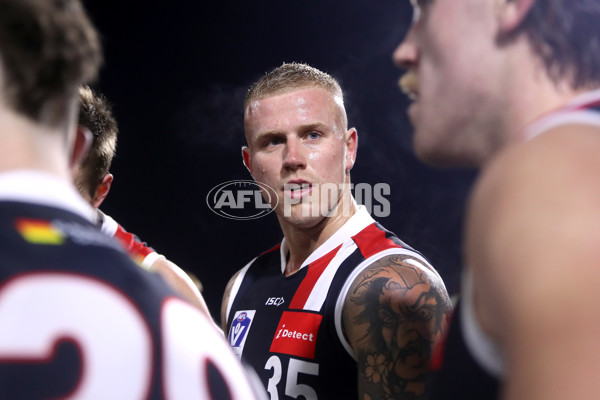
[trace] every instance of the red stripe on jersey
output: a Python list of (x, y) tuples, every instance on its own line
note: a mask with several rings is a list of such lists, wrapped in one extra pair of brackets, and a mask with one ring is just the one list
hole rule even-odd
[[(437, 372), (442, 369), (448, 337), (448, 332), (442, 339), (435, 344), (431, 354), (430, 367), (431, 371)], [(443, 322), (446, 328), (451, 324), (460, 323), (460, 321), (455, 321), (454, 318), (455, 314), (453, 313), (448, 317), (447, 322), (445, 321)], [(447, 316), (443, 318), (446, 320)]]
[(399, 248), (403, 247), (395, 243), (390, 239), (385, 237), (385, 232), (379, 228), (373, 223), (364, 229), (356, 235), (352, 237), (359, 249), (359, 250), (365, 259), (384, 250), (391, 248)]
[(341, 243), (339, 246), (307, 266), (308, 270), (306, 275), (302, 282), (296, 291), (290, 303), (289, 309), (302, 309), (320, 276), (341, 247)]
[(534, 119), (532, 123), (535, 123), (543, 119), (552, 115), (552, 114), (556, 114), (569, 111), (578, 111), (587, 109), (595, 107), (600, 105), (600, 99), (598, 100), (593, 100), (587, 103), (581, 104), (575, 106), (571, 105), (565, 105), (555, 108), (540, 115), (535, 119)]
[(139, 257), (142, 259), (146, 257), (150, 253), (154, 252), (154, 250), (138, 239), (135, 235), (128, 232), (119, 225), (116, 232), (115, 231), (114, 237), (118, 239), (125, 248), (128, 253), (134, 258)]
[(445, 335), (439, 342), (435, 344), (433, 349), (430, 362), (430, 370), (436, 372), (440, 371), (443, 365), (444, 355), (446, 346), (447, 338)]
[(281, 243), (279, 243), (270, 249), (265, 251), (259, 255), (259, 257), (271, 252), (275, 251), (276, 250), (280, 249)]
[(594, 107), (600, 105), (600, 99), (592, 101), (591, 101), (587, 103), (579, 105), (579, 106), (574, 108), (574, 110), (581, 110)]

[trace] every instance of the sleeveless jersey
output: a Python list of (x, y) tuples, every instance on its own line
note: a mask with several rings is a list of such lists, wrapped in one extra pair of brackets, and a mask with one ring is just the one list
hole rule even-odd
[(92, 221), (94, 212), (72, 187), (48, 175), (30, 172), (0, 173), (0, 334), (0, 399), (76, 398), (81, 399), (254, 399), (253, 390), (239, 362), (224, 339), (196, 308), (179, 299), (158, 277), (136, 266), (119, 243), (99, 231)]
[(392, 233), (383, 228), (371, 218), (365, 208), (361, 207), (338, 231), (311, 254), (296, 273), (288, 277), (284, 275), (287, 251), (284, 238), (281, 244), (257, 257), (243, 268), (233, 285), (227, 309), (228, 340), (236, 353), (240, 355), (242, 360), (253, 366), (272, 399), (356, 399), (358, 391), (357, 382), (357, 368), (352, 351), (342, 332), (341, 323), (342, 306), (350, 285), (356, 276), (366, 267), (382, 257), (392, 254), (407, 254), (424, 260), (422, 256), (407, 246)]
[[(476, 320), (473, 308), (471, 291), (473, 286), (468, 273), (464, 273), (462, 287), (463, 293), (455, 308), (443, 352), (437, 356), (433, 363), (436, 370), (433, 380), (431, 400), (466, 399), (495, 399), (499, 397), (499, 391), (504, 369), (499, 345), (484, 333)], [(539, 118), (525, 129), (525, 139), (529, 140), (553, 128), (568, 124), (578, 124), (591, 125), (600, 127), (600, 90), (584, 93), (562, 108)]]

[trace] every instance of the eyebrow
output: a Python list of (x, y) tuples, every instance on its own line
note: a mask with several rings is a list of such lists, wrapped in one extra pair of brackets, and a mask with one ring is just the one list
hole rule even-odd
[[(324, 128), (328, 128), (328, 125), (322, 122), (314, 122), (308, 124), (300, 125), (298, 128), (299, 131), (319, 130)], [(280, 130), (268, 130), (270, 131), (258, 132), (257, 137), (273, 136), (280, 135), (284, 134), (284, 131)]]
[(315, 130), (329, 127), (327, 125), (321, 122), (316, 122), (314, 123), (303, 125), (301, 125), (300, 128), (305, 131), (310, 130)]

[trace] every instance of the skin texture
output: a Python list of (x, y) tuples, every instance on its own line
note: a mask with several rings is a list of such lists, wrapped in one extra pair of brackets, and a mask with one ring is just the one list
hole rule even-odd
[[(477, 0), (453, 1), (439, 0), (421, 2), (420, 16), (415, 22), (407, 35), (394, 53), (394, 62), (405, 67), (419, 79), (417, 97), (407, 112), (415, 128), (413, 142), (414, 150), (419, 158), (428, 163), (438, 165), (452, 165), (457, 162), (473, 164), (479, 162), (481, 154), (489, 152), (489, 147), (495, 146), (496, 135), (480, 135), (481, 130), (493, 125), (492, 115), (489, 111), (501, 106), (499, 99), (486, 95), (499, 89), (503, 82), (486, 79), (486, 74), (495, 73), (500, 67), (499, 60), (491, 50), (494, 45), (487, 40), (493, 36), (494, 22), (494, 9), (485, 2)], [(469, 46), (461, 45), (469, 40)]]
[(600, 390), (596, 372), (599, 368), (600, 352), (597, 345), (600, 319), (597, 315), (597, 289), (600, 282), (600, 273), (597, 268), (600, 251), (597, 240), (600, 236), (600, 185), (597, 174), (600, 163), (600, 129), (589, 126), (565, 125), (548, 132), (522, 145), (507, 150), (485, 168), (476, 188), (469, 208), (466, 244), (467, 264), (473, 267), (476, 313), (481, 324), (500, 344), (504, 354), (506, 374), (503, 399), (546, 399), (591, 398)]
[[(257, 181), (264, 183), (275, 189), (278, 195), (285, 200), (291, 200), (292, 195), (285, 185), (300, 180), (305, 181), (314, 186), (313, 191), (320, 191), (319, 185), (327, 183), (337, 184), (346, 182), (346, 141), (350, 139), (351, 132), (346, 132), (339, 122), (339, 107), (328, 92), (320, 88), (309, 88), (256, 101), (247, 110), (246, 125), (248, 134), (247, 166)], [(316, 224), (325, 218), (321, 214), (305, 216), (309, 202), (302, 202), (291, 207), (291, 216), (284, 216), (283, 201), (275, 211), (285, 223), (308, 227)], [(328, 213), (341, 198), (339, 194), (326, 203), (323, 213)]]
[[(531, 0), (497, 1), (466, 0), (457, 2), (452, 0), (415, 0), (420, 6), (419, 16), (393, 54), (393, 62), (405, 69), (415, 82), (410, 85), (413, 101), (407, 112), (414, 127), (413, 146), (416, 155), (425, 163), (440, 166), (480, 167), (506, 146), (523, 141), (523, 128), (541, 115), (561, 106), (576, 94), (567, 84), (553, 82), (544, 72), (526, 36), (513, 37), (514, 31), (528, 10)], [(503, 43), (509, 35), (511, 44)]]
[[(345, 129), (342, 116), (345, 112), (338, 99), (322, 88), (312, 87), (260, 99), (246, 108), (245, 125), (248, 146), (244, 150), (244, 161), (255, 180), (272, 187), (280, 200), (275, 212), (290, 246), (290, 259), (288, 273), (294, 273), (309, 255), (344, 223), (355, 211), (349, 192), (350, 172), (356, 156), (357, 134), (355, 129)], [(295, 194), (289, 189), (301, 185), (311, 187)], [(323, 185), (330, 185), (336, 190), (329, 192), (332, 196), (324, 195)]]

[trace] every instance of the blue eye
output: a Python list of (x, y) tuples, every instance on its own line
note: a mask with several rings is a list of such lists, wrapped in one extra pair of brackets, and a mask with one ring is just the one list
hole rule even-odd
[(307, 135), (309, 139), (314, 140), (318, 139), (320, 136), (318, 132), (313, 132), (315, 131), (311, 132)]
[(283, 141), (281, 138), (271, 138), (267, 143), (268, 146), (275, 146), (280, 144), (284, 142)]

